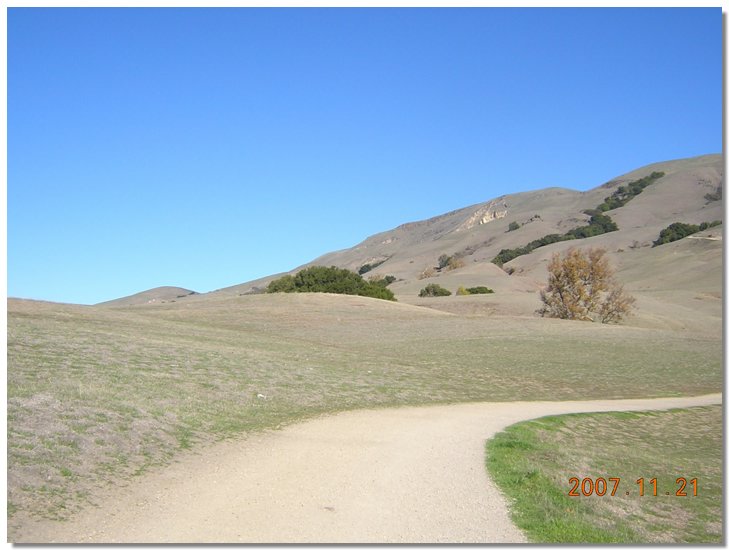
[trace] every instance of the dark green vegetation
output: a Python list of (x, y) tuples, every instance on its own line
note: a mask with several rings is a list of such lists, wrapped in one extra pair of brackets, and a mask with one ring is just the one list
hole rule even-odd
[(665, 175), (665, 172), (658, 172), (654, 171), (650, 175), (630, 183), (626, 186), (621, 186), (611, 195), (605, 198), (604, 202), (598, 205), (597, 209), (604, 212), (618, 208), (623, 206), (633, 198), (639, 194), (648, 186)]
[[(720, 405), (660, 412), (581, 414), (547, 417), (510, 426), (487, 443), (487, 466), (494, 479), (512, 502), (512, 518), (526, 533), (532, 543), (721, 543), (722, 535), (722, 413)], [(578, 477), (581, 494), (582, 479), (605, 478), (608, 492), (603, 496), (567, 496), (574, 486), (571, 477)], [(675, 496), (680, 487), (675, 480), (680, 477), (697, 480), (697, 496), (693, 496), (693, 486), (688, 484), (685, 489), (686, 496)], [(644, 496), (639, 496), (638, 478), (644, 478)], [(657, 480), (658, 496), (653, 496), (652, 478)], [(615, 495), (611, 496), (615, 482), (609, 478), (620, 478)], [(585, 492), (591, 492), (588, 481)]]
[(184, 302), (135, 307), (100, 308), (8, 300), (8, 359), (7, 382), (8, 432), (8, 501), (13, 514), (63, 518), (93, 498), (94, 488), (118, 482), (169, 462), (180, 450), (250, 431), (269, 428), (326, 413), (359, 408), (475, 401), (548, 400), (697, 395), (722, 389), (722, 339), (688, 333), (571, 323), (534, 318), (464, 317), (382, 300), (320, 294), (286, 293), (236, 297), (190, 297)]
[(451, 292), (437, 284), (429, 284), (420, 291), (419, 297), (431, 297), (450, 296)]
[(465, 265), (460, 253), (457, 253), (453, 255), (442, 254), (438, 259), (438, 265), (436, 269), (439, 271), (445, 270), (447, 271), (457, 269)]
[(521, 226), (518, 222), (511, 222), (508, 227), (507, 232), (518, 230)]
[(712, 193), (707, 193), (704, 197), (707, 202), (708, 203), (722, 200), (723, 192), (723, 186), (719, 185), (716, 189), (716, 191)]
[(378, 285), (384, 287), (388, 286), (397, 280), (396, 276), (390, 275), (385, 276), (376, 278), (369, 279), (371, 284)]
[(313, 266), (300, 271), (295, 275), (286, 275), (271, 282), (268, 287), (267, 292), (272, 293), (284, 292), (288, 293), (295, 292), (313, 292), (355, 295), (395, 301), (394, 293), (386, 288), (387, 284), (368, 282), (360, 275), (345, 269), (335, 267)]
[(719, 220), (711, 222), (704, 222), (699, 225), (689, 224), (679, 222), (673, 223), (661, 231), (657, 240), (653, 242), (653, 247), (682, 239), (690, 235), (721, 224), (723, 223)]
[[(564, 234), (550, 234), (535, 240), (522, 247), (511, 249), (503, 249), (491, 260), (495, 264), (501, 266), (517, 257), (528, 254), (537, 248), (557, 242), (575, 239), (583, 239), (618, 230), (617, 224), (603, 212), (621, 207), (643, 191), (643, 189), (665, 175), (664, 172), (652, 172), (649, 176), (639, 179), (625, 186), (621, 186), (595, 209), (585, 211), (590, 217), (588, 225), (575, 228)], [(510, 225), (508, 230), (513, 230)]]
[(489, 294), (494, 293), (493, 289), (485, 286), (477, 286), (475, 287), (469, 287), (464, 289), (465, 292), (463, 294), (467, 295), (474, 294)]
[(538, 248), (562, 241), (587, 238), (609, 232), (615, 231), (619, 228), (610, 217), (596, 210), (589, 210), (584, 212), (590, 216), (588, 225), (575, 228), (564, 234), (550, 234), (530, 242), (526, 246), (513, 249), (502, 249), (492, 261), (495, 264), (501, 266), (517, 257), (527, 254)]
[(378, 267), (388, 260), (385, 259), (380, 261), (372, 263), (367, 263), (361, 266), (358, 271), (359, 274), (362, 275)]

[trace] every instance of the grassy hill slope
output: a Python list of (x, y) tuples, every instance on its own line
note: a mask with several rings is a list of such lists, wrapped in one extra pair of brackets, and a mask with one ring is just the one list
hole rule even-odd
[[(720, 154), (653, 164), (618, 177), (587, 192), (556, 188), (508, 195), (419, 222), (408, 223), (370, 237), (352, 248), (327, 254), (305, 265), (333, 265), (357, 271), (363, 264), (384, 262), (365, 276), (394, 275), (401, 281), (391, 286), (398, 299), (413, 302), (421, 288), (430, 281), (451, 286), (483, 284), (513, 295), (514, 312), (524, 314), (536, 304), (525, 293), (533, 295), (546, 280), (546, 262), (553, 252), (576, 246), (605, 246), (609, 252), (611, 260), (622, 268), (624, 258), (617, 256), (624, 253), (628, 265), (644, 262), (646, 271), (656, 255), (648, 251), (662, 229), (674, 222), (696, 223), (723, 219), (722, 201), (705, 198), (723, 185), (723, 158)], [(515, 276), (505, 279), (501, 270), (495, 269), (491, 261), (501, 249), (517, 248), (549, 234), (561, 234), (587, 223), (589, 216), (582, 211), (598, 206), (620, 186), (646, 176), (655, 171), (663, 171), (664, 175), (625, 205), (606, 213), (619, 225), (619, 230), (588, 239), (551, 244), (508, 262), (504, 267), (513, 270)], [(441, 273), (423, 283), (419, 278), (426, 269), (437, 266), (437, 258), (442, 254), (462, 256), (466, 266), (453, 272)], [(265, 288), (273, 276), (220, 290), (215, 293), (237, 295)], [(720, 286), (721, 254), (717, 254), (709, 270), (713, 275), (712, 281)], [(675, 290), (674, 282), (665, 280), (664, 290)], [(518, 230), (508, 231), (509, 223), (520, 223)], [(694, 249), (686, 248), (678, 252), (691, 254)], [(713, 234), (722, 234), (720, 227)], [(686, 262), (694, 264), (688, 256)]]
[(356, 408), (487, 400), (578, 399), (705, 394), (722, 390), (721, 336), (693, 331), (654, 330), (534, 318), (457, 315), (416, 306), (361, 297), (320, 294), (244, 296), (193, 296), (177, 302), (118, 307), (73, 306), (20, 300), (8, 301), (8, 497), (11, 527), (34, 516), (62, 518), (93, 502), (96, 488), (115, 483), (169, 462), (177, 453), (204, 442), (266, 428), (321, 414)]

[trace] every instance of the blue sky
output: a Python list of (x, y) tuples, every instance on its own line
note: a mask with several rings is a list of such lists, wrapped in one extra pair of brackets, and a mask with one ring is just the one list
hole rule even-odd
[(371, 234), (506, 194), (551, 186), (586, 190), (648, 163), (722, 151), (722, 9), (694, 9), (70, 9), (10, 8), (8, 12), (8, 296), (92, 304), (166, 284), (206, 292), (293, 268), (327, 252), (352, 246)]

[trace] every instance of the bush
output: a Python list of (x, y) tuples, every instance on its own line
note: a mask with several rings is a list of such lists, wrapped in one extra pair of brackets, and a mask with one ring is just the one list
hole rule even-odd
[(614, 271), (605, 256), (606, 251), (602, 248), (588, 249), (584, 252), (578, 249), (570, 248), (563, 259), (557, 252), (553, 255), (548, 267), (549, 278), (547, 288), (539, 293), (544, 306), (536, 312), (543, 316), (587, 321), (618, 322), (632, 311), (635, 299), (624, 291), (622, 286), (614, 279)]
[(384, 287), (388, 286), (392, 283), (396, 281), (396, 277), (392, 275), (383, 276), (381, 275), (377, 275), (369, 278), (368, 281), (373, 284)]
[(516, 230), (520, 228), (521, 226), (518, 222), (514, 221), (509, 224), (507, 232), (515, 231)]
[(519, 256), (527, 254), (537, 248), (558, 242), (575, 239), (581, 239), (599, 235), (604, 233), (618, 230), (618, 226), (609, 216), (602, 213), (598, 210), (586, 210), (585, 213), (591, 216), (587, 226), (583, 226), (572, 229), (565, 234), (550, 234), (530, 242), (526, 246), (514, 249), (502, 249), (491, 262), (500, 266)]
[(359, 269), (358, 272), (361, 276), (368, 272), (383, 264), (388, 259), (384, 259), (378, 262), (363, 264)]
[(568, 231), (566, 235), (570, 235), (578, 239), (587, 238), (609, 232), (618, 230), (617, 224), (607, 215), (600, 212), (587, 211), (592, 214), (587, 226), (578, 227)]
[(300, 271), (295, 275), (286, 275), (270, 283), (266, 292), (270, 293), (283, 292), (321, 292), (364, 296), (395, 301), (394, 293), (380, 284), (375, 284), (364, 280), (360, 275), (348, 270), (334, 267), (313, 266)]
[(661, 231), (657, 240), (653, 242), (653, 247), (682, 239), (692, 234), (721, 224), (722, 222), (718, 220), (711, 222), (704, 222), (699, 225), (681, 223), (677, 221)]
[(418, 277), (419, 281), (420, 280), (433, 277), (435, 274), (435, 269), (431, 267), (429, 267), (422, 271)]
[(437, 284), (429, 284), (424, 288), (420, 290), (419, 297), (430, 297), (447, 296), (451, 295), (451, 292)]
[(722, 199), (723, 186), (719, 185), (714, 193), (707, 193), (704, 197), (708, 204), (709, 203), (715, 201), (723, 200)]
[(465, 262), (462, 258), (458, 257), (451, 257), (448, 262), (446, 266), (446, 271), (449, 271), (464, 267), (465, 266)]
[(653, 171), (650, 175), (630, 183), (626, 186), (621, 186), (611, 195), (605, 198), (605, 201), (596, 208), (602, 212), (615, 209), (623, 206), (633, 198), (642, 192), (646, 187), (665, 175), (665, 172), (657, 172)]
[(458, 252), (456, 255), (450, 256), (446, 254), (442, 254), (438, 259), (438, 266), (436, 269), (439, 271), (444, 270), (449, 271), (463, 267), (464, 267), (465, 263), (461, 256)]
[(460, 295), (458, 296), (465, 295), (469, 295), (470, 293), (469, 291), (462, 286), (459, 286), (459, 287), (456, 292), (456, 295)]
[(488, 287), (484, 286), (479, 286), (475, 287), (471, 287), (464, 289), (466, 290), (468, 294), (487, 294), (494, 293), (494, 291)]
[(284, 276), (271, 282), (267, 288), (267, 293), (288, 292), (295, 292), (296, 288), (293, 275), (284, 275)]

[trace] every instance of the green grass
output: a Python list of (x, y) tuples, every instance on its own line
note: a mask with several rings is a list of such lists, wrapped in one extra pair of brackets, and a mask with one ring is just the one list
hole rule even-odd
[[(547, 400), (689, 395), (722, 391), (721, 339), (690, 334), (539, 319), (466, 318), (384, 301), (353, 297), (297, 294), (197, 300), (141, 308), (97, 308), (10, 300), (8, 304), (8, 496), (16, 508), (15, 516), (68, 517), (74, 510), (78, 492), (93, 495), (93, 488), (118, 483), (169, 462), (176, 454), (208, 442), (263, 429), (275, 428), (302, 419), (349, 409), (474, 401)], [(62, 468), (74, 473), (73, 477), (61, 474)]]
[[(722, 406), (713, 406), (657, 412), (578, 414), (548, 417), (511, 426), (487, 442), (487, 467), (494, 480), (510, 500), (513, 521), (525, 531), (530, 542), (549, 543), (721, 543), (722, 539)], [(568, 480), (573, 477), (608, 480), (606, 495), (567, 496), (574, 485)], [(698, 480), (697, 496), (693, 496), (691, 484), (686, 489), (687, 497), (677, 496), (677, 477)], [(657, 478), (658, 496), (653, 496), (653, 487), (648, 480)], [(639, 496), (638, 478), (644, 478), (644, 496)], [(620, 478), (615, 495), (611, 496), (615, 483), (608, 478)]]

